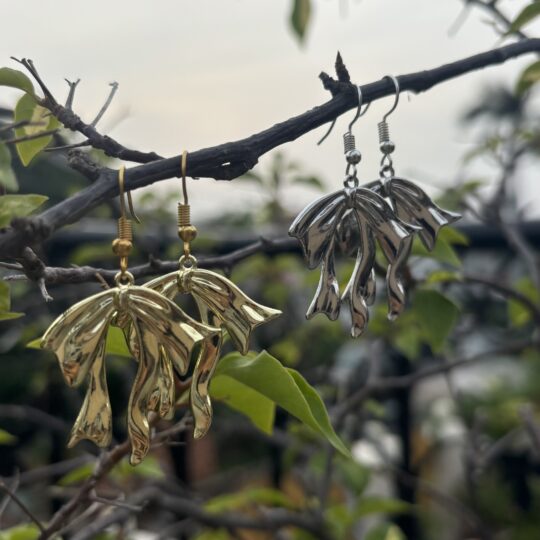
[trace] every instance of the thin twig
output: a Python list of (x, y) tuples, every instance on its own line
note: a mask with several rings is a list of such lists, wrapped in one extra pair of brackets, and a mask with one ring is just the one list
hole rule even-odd
[[(201, 150), (190, 152), (187, 162), (187, 175), (193, 177), (206, 177), (230, 180), (243, 174), (257, 163), (259, 157), (280, 145), (293, 140), (329, 122), (357, 105), (357, 95), (352, 84), (339, 81), (333, 81), (341, 90), (326, 103), (244, 139)], [(110, 138), (102, 135), (75, 115), (54, 101), (47, 99), (42, 102), (68, 129), (80, 132), (90, 140), (94, 148), (101, 149), (109, 155), (122, 159), (146, 163), (126, 171), (125, 189), (131, 190), (179, 175), (181, 155), (164, 160), (154, 153), (142, 153), (129, 150)], [(530, 53), (540, 52), (540, 39), (527, 39), (429, 70), (399, 76), (398, 80), (403, 91), (422, 92), (453, 78)], [(44, 239), (58, 228), (77, 221), (97, 206), (118, 194), (117, 173), (104, 167), (93, 184), (34, 218), (47, 228), (39, 231)], [(20, 247), (36, 241), (35, 234), (30, 235), (18, 229), (9, 229), (0, 236), (0, 256), (6, 257), (20, 252)], [(362, 85), (363, 102), (367, 104), (394, 93), (393, 83), (385, 79)]]
[(9, 263), (0, 261), (0, 267), (7, 269), (14, 270), (19, 270), (19, 271), (23, 270), (23, 266), (21, 264), (17, 263)]
[(46, 530), (40, 521), (33, 513), (21, 500), (1, 479), (0, 481), (0, 490), (4, 491), (14, 502), (36, 525), (42, 533)]
[(3, 143), (8, 144), (16, 144), (46, 137), (56, 134), (60, 130), (56, 129), (48, 130), (32, 134), (14, 138), (8, 139), (3, 141)]
[(99, 121), (103, 116), (109, 107), (119, 86), (117, 82), (110, 83), (111, 90), (107, 98), (107, 99), (95, 118), (89, 126), (95, 127)]
[(80, 79), (77, 79), (77, 80), (73, 82), (68, 80), (69, 79), (65, 79), (65, 80), (69, 87), (69, 92), (66, 100), (65, 107), (66, 109), (71, 110), (72, 110), (73, 102), (75, 93), (77, 86), (80, 82)]
[[(15, 494), (20, 484), (20, 475), (18, 469), (15, 474), (12, 478), (10, 483), (9, 488)], [(10, 495), (6, 494), (5, 498), (0, 505), (0, 522), (1, 524), (2, 517), (11, 499)]]
[(23, 127), (32, 126), (45, 126), (46, 124), (45, 122), (37, 121), (39, 122), (34, 122), (26, 120), (23, 120), (16, 122), (2, 126), (0, 126), (0, 133), (1, 133), (19, 128)]
[(524, 406), (519, 412), (528, 433), (535, 453), (537, 457), (540, 457), (540, 429), (537, 423), (534, 418), (531, 406)]
[(90, 140), (86, 140), (81, 142), (64, 145), (48, 147), (43, 150), (46, 152), (52, 152), (57, 151), (70, 150), (91, 146)]
[(145, 508), (140, 505), (133, 505), (125, 502), (121, 500), (113, 500), (98, 496), (94, 494), (89, 496), (89, 500), (107, 505), (113, 507), (122, 508), (130, 511), (131, 512), (140, 512)]
[(369, 397), (373, 395), (378, 395), (401, 388), (407, 388), (415, 385), (429, 377), (440, 375), (448, 372), (460, 367), (501, 355), (516, 354), (531, 346), (536, 346), (540, 345), (530, 340), (525, 340), (495, 349), (481, 352), (473, 356), (454, 360), (450, 362), (445, 362), (432, 366), (427, 367), (408, 375), (389, 377), (374, 380), (350, 396), (332, 411), (332, 417), (334, 422), (340, 422), (349, 411), (357, 407)]

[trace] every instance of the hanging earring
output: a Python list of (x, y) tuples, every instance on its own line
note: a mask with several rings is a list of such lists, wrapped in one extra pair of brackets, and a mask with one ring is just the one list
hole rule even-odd
[[(197, 361), (193, 373), (190, 392), (190, 400), (195, 423), (194, 438), (200, 438), (205, 435), (210, 426), (212, 418), (212, 409), (209, 393), (209, 384), (219, 358), (224, 332), (226, 330), (235, 348), (244, 355), (248, 353), (251, 332), (257, 327), (279, 316), (281, 311), (258, 304), (248, 297), (233, 283), (221, 275), (211, 271), (197, 268), (197, 259), (191, 254), (191, 243), (197, 235), (197, 229), (191, 224), (190, 211), (186, 182), (187, 152), (183, 151), (181, 162), (183, 202), (178, 204), (178, 234), (183, 243), (183, 253), (179, 260), (179, 270), (146, 283), (145, 287), (152, 289), (172, 299), (179, 293), (190, 294), (195, 300), (203, 323), (218, 327), (220, 331), (215, 334), (208, 334), (202, 342)], [(185, 374), (185, 369), (179, 372)]]
[[(373, 303), (375, 296), (375, 280), (374, 269), (377, 240), (388, 261), (387, 286), (390, 297), (395, 294), (394, 288), (395, 284), (391, 277), (394, 271), (395, 261), (399, 261), (413, 230), (400, 220), (383, 197), (368, 188), (359, 186), (357, 167), (361, 160), (361, 154), (356, 148), (352, 127), (361, 115), (362, 97), (361, 88), (358, 86), (358, 106), (356, 114), (344, 135), (344, 150), (347, 164), (345, 174), (344, 189), (318, 199), (303, 210), (294, 221), (288, 233), (299, 240), (310, 270), (321, 265), (321, 276), (315, 296), (306, 314), (308, 319), (319, 313), (323, 313), (331, 320), (336, 320), (339, 315), (341, 303), (346, 300), (349, 304), (352, 322), (351, 337), (358, 337), (366, 327), (369, 318), (368, 305)], [(341, 298), (335, 269), (334, 250), (341, 228), (355, 227), (359, 234), (354, 247), (357, 253), (355, 268)], [(389, 316), (393, 316), (391, 301)]]
[[(395, 85), (395, 98), (393, 106), (383, 117), (382, 121), (378, 124), (379, 142), (379, 147), (383, 155), (380, 164), (379, 180), (370, 186), (373, 190), (389, 200), (397, 216), (404, 222), (413, 227), (426, 248), (430, 251), (434, 248), (439, 230), (444, 226), (452, 223), (462, 218), (459, 214), (443, 209), (436, 205), (425, 192), (412, 182), (400, 177), (396, 177), (391, 156), (395, 150), (395, 144), (390, 140), (389, 129), (387, 119), (397, 107), (400, 94), (400, 87), (397, 78), (393, 76), (385, 76)], [(399, 275), (401, 268), (406, 261), (410, 253), (413, 238), (411, 237), (406, 240), (400, 259), (395, 261), (394, 271), (391, 278), (394, 282), (393, 290), (397, 293), (391, 298), (392, 305), (391, 310), (397, 315), (404, 309), (405, 301), (405, 291)]]
[[(128, 432), (132, 448), (130, 461), (134, 465), (140, 463), (148, 451), (150, 444), (149, 413), (154, 410), (162, 417), (169, 415), (174, 403), (174, 382), (171, 363), (184, 369), (196, 345), (216, 335), (220, 330), (197, 322), (184, 313), (178, 306), (162, 295), (150, 289), (134, 285), (133, 275), (128, 271), (128, 257), (132, 248), (132, 221), (126, 218), (124, 195), (124, 167), (118, 174), (121, 214), (118, 223), (118, 237), (112, 243), (113, 252), (120, 257), (120, 270), (115, 277), (116, 287), (97, 294), (74, 305), (56, 319), (42, 337), (41, 347), (55, 352), (65, 381), (71, 386), (79, 386), (88, 375), (88, 386), (82, 407), (72, 429), (68, 447), (72, 446), (82, 439), (89, 439), (102, 448), (110, 444), (112, 435), (112, 417), (104, 361), (106, 336), (110, 324), (121, 328), (130, 338), (130, 347), (139, 364), (128, 404)], [(135, 220), (130, 194), (128, 193), (129, 208)]]

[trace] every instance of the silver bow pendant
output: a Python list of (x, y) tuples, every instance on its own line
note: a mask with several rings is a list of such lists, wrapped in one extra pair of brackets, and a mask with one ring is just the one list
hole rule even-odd
[[(367, 326), (369, 315), (368, 306), (375, 301), (376, 284), (374, 270), (377, 242), (388, 261), (386, 284), (388, 299), (388, 319), (393, 320), (404, 310), (406, 295), (401, 273), (410, 253), (415, 232), (429, 251), (434, 248), (440, 228), (459, 219), (461, 215), (439, 208), (424, 191), (410, 181), (395, 176), (391, 157), (396, 145), (390, 140), (387, 118), (396, 108), (399, 97), (399, 81), (394, 77), (389, 77), (396, 87), (396, 98), (392, 108), (378, 125), (380, 149), (383, 154), (381, 162), (380, 179), (360, 188), (357, 173), (357, 166), (361, 159), (361, 153), (356, 149), (352, 126), (367, 110), (361, 111), (362, 101), (361, 87), (358, 87), (358, 106), (356, 114), (343, 137), (346, 162), (344, 189), (318, 199), (301, 212), (290, 227), (289, 234), (300, 241), (310, 269), (321, 267), (320, 281), (316, 293), (306, 314), (308, 319), (319, 313), (324, 313), (331, 320), (337, 320), (343, 300), (349, 304), (352, 322), (351, 335), (358, 338)], [(347, 254), (356, 253), (356, 264), (348, 283), (341, 297), (335, 269), (335, 244), (345, 245)]]
[[(389, 263), (386, 279), (390, 318), (394, 318), (404, 309), (405, 297), (404, 288), (400, 278), (400, 267), (406, 259), (410, 248), (410, 239), (417, 227), (404, 222), (398, 217), (385, 199), (375, 192), (364, 187), (347, 187), (342, 190), (318, 199), (301, 212), (290, 227), (289, 234), (299, 240), (310, 269), (321, 267), (320, 281), (315, 296), (305, 316), (309, 319), (318, 313), (324, 313), (331, 320), (337, 320), (343, 300), (349, 304), (352, 322), (351, 335), (356, 338), (364, 331), (369, 319), (368, 307), (375, 300), (375, 282), (374, 269), (377, 241)], [(341, 296), (335, 269), (335, 258), (334, 249), (342, 223), (352, 224), (358, 232), (358, 243), (356, 247), (356, 262), (351, 278)]]
[(424, 191), (411, 181), (398, 177), (392, 177), (374, 183), (369, 187), (382, 196), (389, 199), (399, 219), (418, 228), (417, 234), (426, 248), (431, 251), (435, 246), (438, 234), (441, 228), (462, 218), (460, 214), (443, 209), (436, 205)]
[[(377, 241), (388, 262), (386, 281), (388, 301), (388, 319), (393, 320), (405, 309), (406, 293), (401, 274), (410, 253), (415, 233), (429, 251), (433, 249), (440, 229), (460, 219), (461, 215), (443, 209), (436, 205), (424, 191), (412, 182), (398, 177), (382, 179), (362, 187), (349, 187), (316, 200), (301, 212), (290, 227), (289, 234), (299, 240), (310, 269), (320, 266), (321, 272), (318, 288), (306, 314), (308, 320), (318, 313), (323, 313), (331, 320), (337, 320), (343, 300), (349, 304), (352, 322), (351, 331), (352, 338), (360, 336), (368, 324), (369, 316), (368, 307), (375, 301), (376, 286), (374, 269)], [(349, 253), (356, 253), (356, 263), (349, 282), (341, 296), (335, 268), (335, 248), (337, 243), (344, 243)]]

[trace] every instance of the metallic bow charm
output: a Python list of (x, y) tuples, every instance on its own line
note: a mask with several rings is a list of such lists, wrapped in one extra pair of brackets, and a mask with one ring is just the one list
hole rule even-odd
[(370, 187), (382, 196), (388, 198), (395, 209), (396, 215), (404, 222), (418, 227), (417, 233), (424, 246), (430, 251), (434, 248), (439, 231), (443, 226), (448, 225), (460, 219), (461, 215), (441, 208), (435, 204), (427, 194), (415, 184), (405, 179), (393, 176), (373, 183)]
[[(251, 332), (258, 326), (279, 316), (281, 311), (258, 304), (242, 292), (234, 283), (222, 276), (209, 270), (198, 269), (194, 263), (194, 258), (190, 256), (191, 266), (184, 266), (181, 259), (180, 269), (176, 272), (171, 273), (146, 283), (145, 287), (158, 292), (171, 300), (179, 293), (191, 294), (196, 302), (203, 322), (227, 331), (236, 349), (243, 354), (247, 354)], [(190, 397), (195, 423), (194, 438), (200, 438), (205, 435), (211, 425), (212, 415), (212, 407), (209, 395), (209, 384), (219, 358), (223, 337), (221, 329), (218, 333), (208, 335), (202, 342), (192, 379)], [(167, 357), (170, 353), (165, 350), (163, 356)]]
[(133, 385), (128, 406), (128, 431), (132, 449), (130, 461), (134, 465), (140, 463), (147, 453), (150, 445), (150, 429), (147, 417), (152, 410), (162, 417), (171, 416), (175, 402), (174, 390), (173, 365), (181, 374), (187, 371), (193, 349), (198, 343), (210, 341), (220, 334), (220, 330), (193, 320), (169, 299), (150, 289), (132, 285), (132, 276), (128, 273), (123, 274), (130, 279), (126, 285), (118, 282), (118, 286), (77, 303), (57, 318), (42, 337), (41, 347), (53, 351), (56, 355), (65, 380), (71, 386), (78, 386), (89, 375), (88, 387), (82, 407), (72, 430), (68, 446), (72, 446), (82, 439), (89, 439), (99, 446), (106, 446), (111, 443), (112, 429), (112, 419), (104, 363), (105, 345), (107, 333), (110, 324), (120, 327), (130, 336), (130, 348), (138, 360), (138, 370)]
[[(363, 187), (346, 187), (346, 188), (317, 200), (301, 212), (290, 227), (289, 234), (300, 241), (310, 270), (321, 265), (321, 276), (316, 294), (306, 314), (308, 319), (318, 313), (324, 313), (332, 320), (337, 319), (342, 301), (347, 300), (350, 306), (352, 322), (351, 335), (357, 338), (366, 327), (369, 318), (368, 305), (373, 303), (375, 295), (375, 280), (373, 268), (375, 261), (376, 250), (375, 241), (377, 240), (389, 263), (386, 279), (389, 302), (389, 317), (394, 318), (402, 311), (404, 304), (404, 291), (399, 276), (399, 268), (408, 253), (409, 238), (416, 227), (407, 225), (399, 219), (384, 198), (372, 191)], [(357, 259), (353, 273), (341, 298), (334, 263), (334, 249), (338, 233), (338, 228), (344, 220), (348, 223), (354, 223), (359, 232), (359, 241), (356, 247)]]

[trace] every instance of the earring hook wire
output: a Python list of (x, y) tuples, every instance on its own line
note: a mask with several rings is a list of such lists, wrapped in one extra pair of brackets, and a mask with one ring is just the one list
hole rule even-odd
[(382, 80), (388, 79), (394, 84), (395, 90), (395, 98), (394, 103), (392, 107), (383, 117), (383, 122), (385, 122), (390, 115), (395, 111), (399, 102), (400, 94), (401, 90), (400, 89), (400, 85), (398, 80), (395, 76), (391, 75), (386, 75)]
[(122, 217), (126, 218), (126, 214), (125, 195), (127, 198), (129, 211), (131, 216), (136, 222), (140, 224), (140, 220), (136, 214), (134, 210), (133, 202), (132, 200), (131, 191), (125, 192), (125, 166), (122, 165), (118, 172), (119, 195), (120, 201), (120, 206)]
[[(359, 85), (357, 86), (358, 100), (358, 106), (357, 111), (355, 116), (349, 125), (349, 133), (351, 130), (351, 128), (358, 119), (366, 113), (369, 108), (371, 103), (368, 103), (363, 111), (361, 113), (362, 99), (362, 95), (361, 86)], [(332, 121), (327, 131), (323, 136), (317, 143), (317, 145), (321, 145), (327, 138), (330, 134), (334, 128), (337, 120), (335, 117)]]
[(184, 202), (182, 203), (187, 206), (189, 202), (188, 195), (186, 178), (187, 166), (187, 159), (188, 151), (184, 150), (181, 157), (181, 166), (182, 186), (182, 190)]

